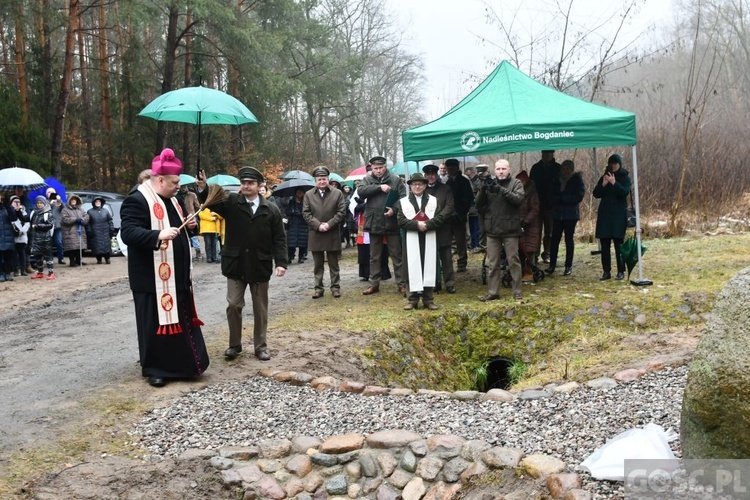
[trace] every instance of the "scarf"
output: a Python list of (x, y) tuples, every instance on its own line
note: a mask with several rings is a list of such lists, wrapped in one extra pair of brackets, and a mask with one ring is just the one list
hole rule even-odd
[[(153, 252), (154, 264), (154, 273), (157, 307), (159, 318), (159, 325), (156, 335), (175, 334), (183, 333), (182, 327), (179, 322), (178, 303), (176, 299), (176, 290), (174, 266), (175, 259), (173, 242), (165, 240), (160, 242), (159, 251)], [(159, 231), (170, 226), (166, 204), (147, 181), (139, 185), (138, 189), (144, 196), (148, 204), (151, 221), (151, 229)], [(181, 218), (183, 218), (183, 213), (175, 197), (170, 199)]]

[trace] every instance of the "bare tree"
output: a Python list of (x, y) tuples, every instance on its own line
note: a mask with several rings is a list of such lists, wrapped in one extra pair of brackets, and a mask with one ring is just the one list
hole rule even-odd
[(724, 59), (724, 52), (713, 43), (716, 31), (716, 24), (707, 27), (703, 26), (703, 16), (702, 1), (698, 0), (696, 6), (692, 43), (689, 49), (689, 65), (685, 80), (684, 98), (682, 108), (682, 155), (678, 186), (670, 211), (670, 218), (669, 225), (671, 235), (678, 234), (678, 218), (682, 210), (686, 176), (691, 158), (691, 153), (697, 142), (704, 122), (704, 116), (708, 104), (715, 92)]

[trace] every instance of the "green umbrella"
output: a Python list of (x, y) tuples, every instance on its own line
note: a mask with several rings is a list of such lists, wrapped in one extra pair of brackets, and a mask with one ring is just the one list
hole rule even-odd
[(342, 186), (343, 186), (345, 182), (344, 178), (339, 175), (340, 174), (334, 173), (333, 172), (329, 174), (329, 181), (333, 181), (337, 182)]
[(198, 148), (197, 167), (200, 172), (201, 146), (201, 125), (208, 124), (241, 125), (248, 123), (258, 123), (257, 119), (247, 107), (237, 99), (221, 91), (199, 86), (197, 87), (188, 87), (168, 92), (155, 99), (140, 112), (138, 116), (144, 116), (159, 121), (166, 121), (188, 123), (198, 125)]
[(407, 180), (412, 174), (416, 173), (421, 172), (421, 167), (429, 162), (404, 161), (406, 162), (399, 162), (392, 166), (389, 170), (392, 174), (405, 177)]
[[(620, 252), (628, 271), (628, 277), (629, 277), (633, 269), (637, 264), (639, 260), (639, 256), (637, 248), (637, 238), (631, 237), (622, 243), (620, 247)], [(641, 244), (640, 249), (641, 249), (640, 254), (643, 255), (646, 251), (648, 249)]]
[(180, 174), (180, 184), (183, 185), (193, 184), (197, 182), (196, 178), (190, 175), (186, 174)]
[(233, 185), (241, 185), (241, 181), (236, 177), (230, 175), (224, 174), (218, 174), (206, 179), (207, 184), (215, 184), (220, 186)]

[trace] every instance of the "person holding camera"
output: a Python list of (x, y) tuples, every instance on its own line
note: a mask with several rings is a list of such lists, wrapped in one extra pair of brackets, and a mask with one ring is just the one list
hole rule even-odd
[(603, 273), (599, 280), (606, 280), (611, 279), (611, 254), (610, 247), (614, 244), (617, 271), (616, 280), (623, 280), (626, 267), (619, 248), (623, 242), (627, 226), (627, 197), (631, 188), (631, 180), (629, 174), (622, 166), (622, 157), (618, 154), (613, 154), (608, 158), (608, 162), (605, 172), (597, 183), (593, 191), (593, 197), (601, 200), (598, 208), (595, 235), (600, 240), (601, 248), (601, 261)]
[(487, 178), (477, 197), (477, 207), (480, 213), (485, 213), (485, 228), (487, 236), (487, 244), (486, 255), (489, 268), (488, 283), (488, 293), (479, 299), (484, 302), (499, 299), (499, 289), (501, 282), (500, 268), (501, 254), (504, 249), (511, 275), (514, 298), (518, 300), (522, 298), (522, 270), (519, 255), (519, 239), (522, 233), (520, 209), (524, 199), (524, 189), (521, 181), (511, 176), (511, 171), (509, 161), (500, 158), (495, 164), (494, 168), (495, 178)]

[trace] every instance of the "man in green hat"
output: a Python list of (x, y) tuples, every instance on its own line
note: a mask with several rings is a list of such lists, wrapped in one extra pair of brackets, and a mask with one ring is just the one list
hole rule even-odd
[(339, 266), (339, 258), (341, 254), (341, 228), (345, 215), (345, 200), (342, 191), (329, 186), (329, 169), (323, 166), (319, 166), (314, 169), (312, 174), (315, 180), (315, 188), (308, 190), (303, 197), (302, 215), (308, 227), (308, 248), (313, 254), (315, 287), (312, 299), (322, 298), (324, 294), (323, 280), (325, 263), (327, 259), (329, 269), (332, 297), (341, 298)]

